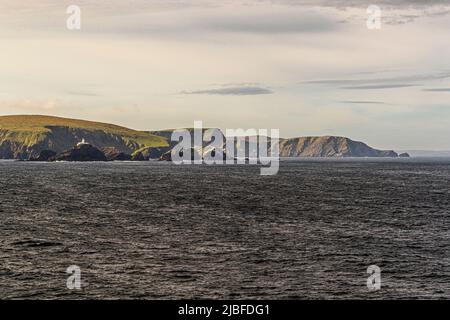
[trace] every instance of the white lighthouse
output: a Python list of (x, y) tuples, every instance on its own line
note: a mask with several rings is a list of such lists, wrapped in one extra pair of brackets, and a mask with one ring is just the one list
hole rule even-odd
[(84, 138), (83, 138), (81, 142), (77, 143), (77, 147), (84, 146), (82, 145), (87, 145), (90, 144), (86, 142)]

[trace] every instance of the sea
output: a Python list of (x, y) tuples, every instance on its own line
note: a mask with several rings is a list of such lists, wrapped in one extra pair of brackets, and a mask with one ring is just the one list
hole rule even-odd
[(0, 161), (0, 299), (326, 299), (450, 299), (450, 158), (412, 158), (407, 159), (282, 159), (278, 175), (261, 176), (259, 165), (177, 165), (167, 162), (49, 163)]

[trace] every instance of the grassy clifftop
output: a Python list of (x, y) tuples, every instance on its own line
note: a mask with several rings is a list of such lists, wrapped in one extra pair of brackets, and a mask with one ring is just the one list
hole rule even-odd
[[(27, 159), (32, 156), (37, 157), (42, 150), (52, 150), (58, 153), (71, 149), (75, 144), (84, 139), (89, 143), (99, 148), (112, 148), (128, 154), (149, 156), (153, 153), (168, 150), (170, 137), (173, 130), (164, 130), (149, 132), (134, 130), (112, 124), (48, 116), (32, 115), (20, 115), (16, 116), (0, 116), (0, 159)], [(374, 149), (363, 143), (343, 137), (326, 136), (324, 137), (302, 137), (286, 139), (280, 139), (280, 156), (285, 157), (398, 157), (394, 151)]]
[(280, 156), (285, 157), (398, 157), (397, 153), (391, 150), (379, 150), (372, 148), (363, 142), (355, 141), (345, 137), (331, 136), (322, 136), (318, 137), (302, 137), (286, 139), (281, 139), (280, 144)]
[(79, 141), (84, 138), (89, 142), (99, 147), (114, 147), (122, 151), (130, 153), (140, 148), (147, 147), (152, 147), (167, 146), (167, 139), (147, 132), (134, 130), (111, 124), (81, 120), (49, 116), (31, 115), (18, 115), (16, 116), (0, 116), (0, 158), (26, 158), (39, 152), (45, 149), (49, 149), (60, 152), (70, 148)]

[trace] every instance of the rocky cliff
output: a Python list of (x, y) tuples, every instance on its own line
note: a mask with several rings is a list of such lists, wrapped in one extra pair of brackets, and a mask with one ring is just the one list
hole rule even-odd
[(279, 148), (281, 157), (398, 157), (397, 153), (391, 150), (380, 150), (374, 149), (362, 142), (354, 141), (348, 138), (332, 136), (325, 136), (321, 137), (302, 137), (280, 140)]
[(70, 150), (62, 152), (54, 157), (50, 158), (49, 161), (73, 161), (77, 162), (84, 161), (109, 161), (105, 155), (102, 151), (95, 147), (89, 144), (84, 144), (76, 146)]
[(167, 146), (167, 140), (163, 137), (157, 136), (146, 132), (133, 130), (126, 128), (109, 124), (87, 121), (45, 116), (2, 116), (0, 119), (0, 159), (28, 159), (32, 157), (38, 157), (41, 151), (46, 150), (53, 150), (57, 154), (70, 149), (80, 141), (84, 139), (98, 148), (104, 148), (108, 147), (113, 148), (119, 152), (130, 154), (139, 149), (146, 147), (162, 147)]
[[(172, 130), (166, 130), (147, 132), (134, 130), (110, 124), (46, 116), (1, 116), (0, 121), (0, 159), (38, 159), (42, 151), (51, 151), (59, 154), (70, 149), (83, 139), (96, 148), (101, 149), (109, 160), (139, 160), (158, 159), (178, 143), (170, 141)], [(397, 153), (390, 150), (380, 150), (374, 149), (362, 142), (354, 141), (348, 138), (332, 136), (322, 137), (303, 137), (284, 139), (280, 139), (280, 157), (398, 157)], [(236, 147), (242, 143), (247, 145), (249, 141), (236, 139)], [(210, 143), (204, 143), (205, 148)], [(205, 149), (205, 153), (212, 150)]]

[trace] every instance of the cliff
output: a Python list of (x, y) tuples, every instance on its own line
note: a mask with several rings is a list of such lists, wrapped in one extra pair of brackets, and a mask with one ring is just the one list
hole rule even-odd
[(302, 137), (280, 140), (280, 156), (283, 157), (398, 157), (397, 153), (391, 150), (378, 150), (370, 147), (366, 144), (362, 142), (354, 141), (348, 138), (332, 136), (324, 136), (322, 137)]
[[(42, 151), (51, 151), (59, 154), (70, 149), (84, 138), (93, 146), (103, 151), (109, 160), (123, 160), (128, 159), (139, 160), (158, 159), (170, 150), (178, 142), (170, 142), (172, 130), (165, 130), (148, 132), (134, 130), (119, 126), (110, 124), (88, 121), (46, 116), (0, 116), (0, 159), (38, 159)], [(397, 153), (390, 150), (386, 151), (374, 149), (362, 142), (354, 141), (346, 137), (327, 136), (323, 137), (302, 137), (286, 139), (280, 139), (280, 157), (398, 157)], [(247, 142), (237, 140), (236, 145)], [(205, 147), (210, 143), (204, 143)]]
[(110, 124), (88, 121), (46, 116), (41, 116), (26, 115), (22, 116), (0, 116), (0, 159), (28, 159), (31, 157), (38, 157), (41, 151), (46, 150), (52, 150), (57, 153), (60, 153), (71, 148), (84, 138), (97, 148), (114, 147), (117, 151), (130, 154), (139, 149), (146, 147), (162, 147), (167, 146), (167, 140), (163, 137), (158, 136), (142, 131), (138, 131)]

